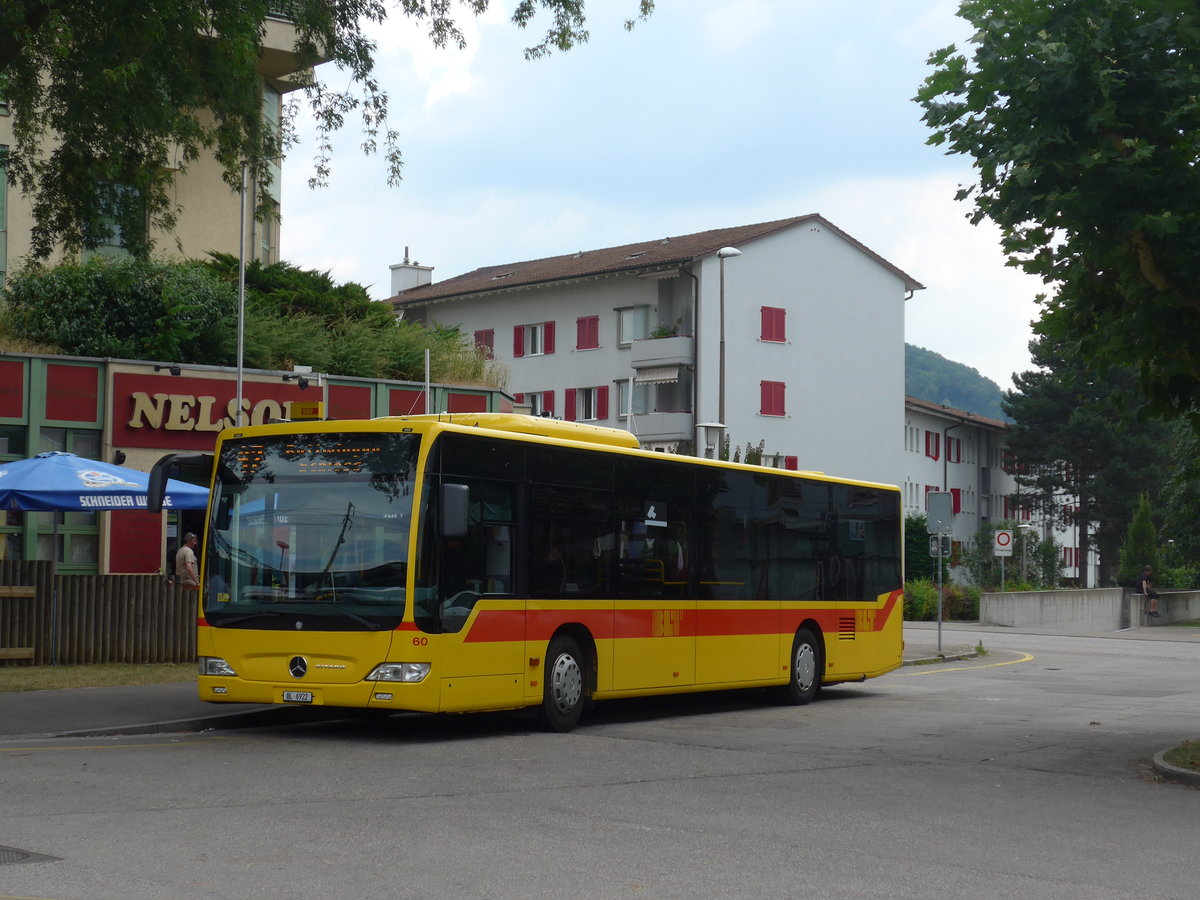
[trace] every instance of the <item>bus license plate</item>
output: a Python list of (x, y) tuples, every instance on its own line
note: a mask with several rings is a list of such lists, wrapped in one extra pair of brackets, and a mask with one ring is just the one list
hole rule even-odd
[(306, 691), (283, 691), (283, 702), (306, 703), (311, 703), (313, 700), (313, 693)]

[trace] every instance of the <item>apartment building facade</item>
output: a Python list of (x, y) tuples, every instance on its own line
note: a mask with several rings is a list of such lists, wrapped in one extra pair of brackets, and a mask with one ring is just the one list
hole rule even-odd
[(749, 445), (769, 464), (889, 483), (903, 482), (901, 458), (879, 435), (900, 430), (904, 407), (904, 303), (923, 285), (818, 214), (759, 224), (719, 229), (536, 260), (490, 266), (434, 283), (431, 268), (406, 261), (392, 267), (392, 303), (399, 316), (431, 324), (458, 327), (509, 368), (511, 393), (533, 413), (629, 429), (647, 449), (719, 454), (721, 433), (742, 456)]
[[(1010, 522), (1038, 540), (1053, 538), (1062, 554), (1062, 578), (1078, 584), (1082, 571), (1077, 530), (1050, 524), (1014, 502), (1022, 490), (1009, 468), (1003, 421), (907, 396), (905, 401), (903, 505), (905, 513), (926, 513), (928, 493), (947, 490), (952, 496), (954, 560), (960, 547), (974, 541), (980, 525)], [(1088, 583), (1096, 584), (1096, 566), (1093, 558)]]

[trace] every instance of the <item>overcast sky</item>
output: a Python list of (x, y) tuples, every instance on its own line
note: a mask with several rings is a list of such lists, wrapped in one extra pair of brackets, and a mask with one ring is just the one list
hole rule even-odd
[[(654, 16), (627, 34), (621, 24), (636, 13), (637, 0), (592, 0), (588, 7), (590, 43), (531, 63), (521, 53), (541, 32), (521, 32), (507, 21), (512, 2), (495, 0), (485, 18), (463, 21), (467, 50), (434, 50), (419, 26), (399, 17), (377, 30), (379, 82), (391, 97), (391, 124), (399, 133), (405, 162), (403, 183), (389, 189), (383, 160), (361, 155), (358, 123), (350, 122), (337, 140), (330, 186), (314, 191), (307, 187), (314, 147), (309, 123), (298, 122), (303, 143), (290, 154), (283, 182), (282, 257), (305, 268), (330, 269), (337, 280), (363, 282), (377, 300), (389, 295), (389, 266), (403, 260), (405, 247), (440, 280), (475, 268), (811, 213), (821, 214), (927, 286), (907, 303), (906, 341), (970, 366), (1008, 390), (1012, 373), (1030, 368), (1027, 346), (1041, 284), (1004, 265), (994, 228), (967, 222), (968, 206), (952, 199), (957, 186), (972, 179), (970, 163), (925, 144), (928, 132), (912, 99), (926, 73), (929, 52), (970, 34), (950, 0), (658, 0)], [(319, 75), (332, 86), (345, 86), (347, 75), (325, 65)]]

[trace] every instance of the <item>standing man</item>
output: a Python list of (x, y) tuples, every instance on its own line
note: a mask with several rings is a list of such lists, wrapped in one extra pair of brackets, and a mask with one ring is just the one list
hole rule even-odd
[(1147, 615), (1154, 617), (1161, 617), (1157, 609), (1159, 594), (1152, 589), (1152, 567), (1147, 564), (1138, 579), (1135, 586), (1135, 591), (1140, 594), (1143, 594), (1147, 599), (1149, 605)]
[(190, 590), (198, 590), (198, 570), (195, 549), (199, 541), (195, 533), (189, 532), (184, 535), (183, 542), (176, 555), (175, 573), (177, 582)]

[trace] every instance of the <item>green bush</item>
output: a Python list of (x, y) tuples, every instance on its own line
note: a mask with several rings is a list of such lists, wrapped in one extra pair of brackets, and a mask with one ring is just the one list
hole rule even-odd
[[(936, 621), (938, 608), (938, 587), (931, 579), (915, 579), (905, 583), (904, 606), (904, 617), (906, 621)], [(942, 586), (942, 620), (974, 621), (978, 619), (980, 590), (948, 582)]]
[(236, 350), (236, 292), (202, 264), (163, 263), (125, 258), (95, 257), (83, 264), (66, 263), (53, 268), (29, 267), (9, 277), (3, 291), (5, 326), (15, 338), (51, 345), (67, 355), (182, 361), (201, 360), (216, 364), (233, 362)]
[(938, 596), (937, 589), (931, 579), (916, 579), (905, 583), (904, 600), (904, 619), (908, 621), (927, 621), (936, 619)]
[(1155, 588), (1185, 590), (1194, 589), (1200, 586), (1200, 570), (1195, 567), (1185, 565), (1181, 566), (1165, 567), (1156, 571), (1154, 577)]

